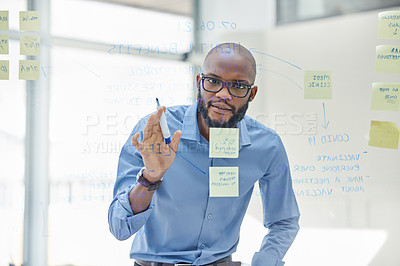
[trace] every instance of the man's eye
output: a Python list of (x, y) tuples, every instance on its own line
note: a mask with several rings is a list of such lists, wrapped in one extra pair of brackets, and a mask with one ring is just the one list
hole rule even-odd
[(220, 83), (219, 80), (211, 78), (209, 78), (208, 81), (213, 84), (219, 84)]
[(244, 85), (239, 83), (235, 83), (231, 86), (236, 89), (243, 90), (244, 90), (248, 88)]

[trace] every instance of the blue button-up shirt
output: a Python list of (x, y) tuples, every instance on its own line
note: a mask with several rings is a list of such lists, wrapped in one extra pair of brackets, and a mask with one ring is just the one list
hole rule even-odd
[[(263, 204), (263, 224), (270, 230), (264, 238), (260, 250), (253, 255), (252, 266), (284, 265), (282, 259), (298, 232), (299, 211), (292, 187), (291, 177), (286, 153), (281, 140), (277, 133), (247, 116), (238, 123), (239, 133), (239, 158), (209, 158), (209, 143), (199, 132), (197, 121), (197, 102), (190, 106), (176, 106), (167, 108), (166, 116), (171, 134), (179, 129), (183, 132), (179, 145), (179, 153), (172, 165), (165, 173), (161, 187), (154, 192), (149, 208), (139, 214), (133, 214), (128, 197), (130, 190), (137, 185), (136, 176), (144, 165), (140, 154), (131, 144), (132, 135), (143, 131), (149, 116), (144, 117), (134, 128), (120, 154), (117, 177), (114, 189), (114, 198), (109, 208), (108, 219), (111, 233), (119, 240), (124, 240), (135, 234), (130, 253), (131, 258), (149, 261), (172, 263), (184, 262), (199, 265), (207, 264), (232, 254), (237, 249), (240, 227), (252, 194), (255, 182), (258, 180)], [(213, 166), (239, 166), (239, 197), (209, 197), (209, 169)], [(142, 141), (142, 135), (138, 140)]]

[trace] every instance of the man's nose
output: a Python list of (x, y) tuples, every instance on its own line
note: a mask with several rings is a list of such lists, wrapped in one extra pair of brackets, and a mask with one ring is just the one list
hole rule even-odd
[(232, 97), (229, 92), (228, 87), (227, 88), (226, 83), (224, 83), (222, 89), (214, 95), (218, 98), (226, 100), (231, 100), (231, 96)]

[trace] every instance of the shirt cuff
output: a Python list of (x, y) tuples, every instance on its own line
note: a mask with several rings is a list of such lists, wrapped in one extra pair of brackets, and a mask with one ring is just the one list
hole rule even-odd
[(147, 220), (151, 214), (153, 209), (154, 204), (153, 202), (154, 198), (154, 194), (149, 205), (147, 209), (139, 213), (135, 214), (134, 214), (130, 205), (129, 198), (129, 194), (130, 192), (138, 183), (131, 185), (127, 188), (125, 193), (120, 194), (117, 198), (120, 205), (124, 210), (124, 217), (130, 227), (134, 232), (141, 228)]
[(263, 254), (263, 252), (256, 252), (252, 260), (251, 266), (282, 266), (286, 263), (280, 259), (279, 258), (269, 254), (267, 255)]

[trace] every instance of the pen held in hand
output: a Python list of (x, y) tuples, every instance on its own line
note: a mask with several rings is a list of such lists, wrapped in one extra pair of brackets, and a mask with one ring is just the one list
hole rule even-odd
[[(163, 112), (160, 119), (160, 123), (161, 129), (165, 143), (168, 144), (171, 142), (171, 137), (170, 133), (165, 116), (165, 113)], [(170, 147), (169, 148), (173, 151), (174, 151), (176, 155), (177, 155), (186, 161), (194, 167), (204, 174), (206, 174), (206, 172), (205, 172), (198, 167), (192, 162), (183, 156), (177, 151), (176, 151)], [(156, 98), (157, 106), (157, 111), (160, 107), (160, 106), (158, 98)]]
[[(171, 142), (171, 137), (170, 133), (165, 116), (165, 113), (163, 112), (160, 119), (160, 123), (161, 129), (165, 143), (168, 144)], [(160, 106), (158, 98), (156, 98), (157, 106), (157, 111), (160, 107)]]

